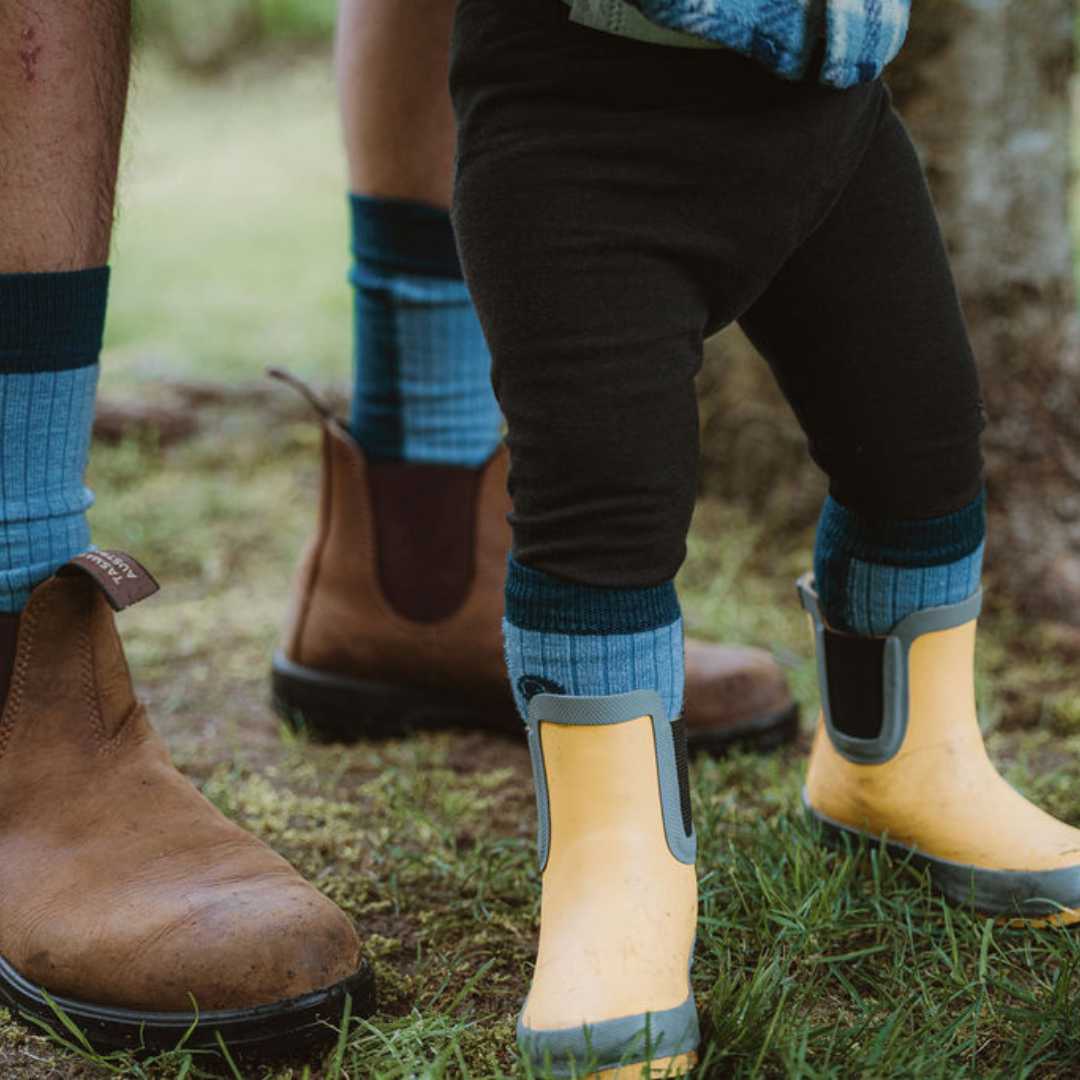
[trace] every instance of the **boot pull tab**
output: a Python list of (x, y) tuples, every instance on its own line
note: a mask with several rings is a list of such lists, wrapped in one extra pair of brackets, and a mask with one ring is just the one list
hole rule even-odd
[(288, 370), (274, 366), (268, 366), (266, 370), (266, 375), (289, 386), (299, 394), (303, 399), (309, 403), (320, 418), (325, 421), (335, 419), (331, 408), (322, 398), (317, 395), (310, 385)]
[(121, 551), (96, 549), (77, 555), (57, 571), (57, 576), (73, 576), (78, 573), (85, 575), (97, 586), (115, 612), (121, 611), (145, 599), (159, 591), (160, 586), (151, 574), (132, 556)]

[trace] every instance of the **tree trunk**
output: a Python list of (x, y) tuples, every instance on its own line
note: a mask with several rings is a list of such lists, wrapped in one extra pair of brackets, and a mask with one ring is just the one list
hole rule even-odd
[[(990, 560), (994, 575), (1026, 612), (1080, 622), (1080, 371), (1069, 221), (1074, 23), (1073, 0), (916, 0), (910, 38), (889, 76), (898, 107), (920, 149), (945, 232), (982, 376), (989, 421), (985, 444), (991, 512)], [(707, 365), (703, 411), (707, 486), (729, 497), (747, 498), (766, 514), (791, 507), (783, 526), (804, 525), (820, 485), (811, 483), (813, 499), (791, 499), (792, 491), (806, 491), (806, 469), (793, 465), (800, 438), (785, 417), (763, 371), (737, 356), (733, 363)], [(755, 428), (765, 457), (752, 462), (738, 451)], [(759, 418), (747, 425), (744, 404), (752, 394)], [(738, 355), (743, 347), (729, 340), (720, 350)]]
[(1080, 624), (1080, 361), (1076, 345), (1076, 293), (1072, 275), (1073, 241), (1070, 224), (1074, 7), (1072, 0), (993, 0), (925, 0), (917, 4), (911, 39), (890, 77), (897, 103), (923, 153), (928, 177), (940, 212), (982, 376), (989, 421), (985, 442), (991, 510), (990, 554), (995, 573), (1029, 614), (1048, 614)]

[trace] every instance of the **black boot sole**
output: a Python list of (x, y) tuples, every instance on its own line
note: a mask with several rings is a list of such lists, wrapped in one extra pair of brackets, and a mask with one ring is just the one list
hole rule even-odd
[(421, 731), (461, 728), (501, 733), (524, 738), (526, 731), (507, 688), (506, 697), (486, 701), (464, 696), (455, 697), (450, 690), (388, 684), (331, 674), (294, 663), (278, 651), (273, 658), (271, 677), (273, 707), (294, 730), (305, 732), (318, 741), (351, 743), (363, 739), (387, 739)]
[(163, 1052), (180, 1048), (195, 1051), (220, 1050), (222, 1041), (234, 1057), (265, 1059), (282, 1058), (337, 1039), (348, 996), (351, 1016), (368, 1016), (375, 1010), (374, 974), (366, 963), (353, 975), (334, 986), (280, 1002), (243, 1009), (196, 1012), (157, 1012), (98, 1005), (51, 994), (24, 977), (6, 960), (0, 956), (0, 1002), (9, 1008), (13, 1016), (39, 1031), (46, 1028), (72, 1044), (78, 1041), (56, 1013), (61, 1011), (82, 1032), (91, 1048), (99, 1052), (126, 1050), (139, 1054)]
[[(305, 732), (317, 741), (351, 743), (359, 740), (398, 737), (417, 731), (454, 729), (481, 730), (514, 736), (524, 741), (526, 728), (508, 694), (506, 700), (484, 701), (465, 697), (455, 698), (451, 692), (440, 689), (385, 684), (326, 673), (294, 663), (278, 651), (273, 658), (271, 677), (273, 707), (294, 730)], [(736, 728), (687, 733), (689, 752), (719, 756), (736, 747), (767, 752), (795, 739), (798, 732), (798, 707), (793, 703), (777, 713), (759, 717)]]

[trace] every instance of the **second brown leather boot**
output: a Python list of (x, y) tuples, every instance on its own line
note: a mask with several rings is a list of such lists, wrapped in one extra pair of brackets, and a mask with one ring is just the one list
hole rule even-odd
[(355, 1014), (373, 1009), (373, 982), (351, 922), (333, 903), (304, 881), (284, 859), (227, 819), (175, 769), (134, 694), (110, 607), (119, 610), (152, 593), (157, 585), (135, 560), (114, 551), (81, 554), (37, 588), (17, 622), (6, 620), (0, 638), (0, 675), (10, 675), (0, 714), (0, 1001), (16, 1014), (61, 1028), (51, 1005), (57, 1003), (95, 1046), (156, 1049), (214, 1047), (220, 1036), (233, 1051), (283, 1052), (333, 1035), (349, 994)]
[[(513, 703), (504, 664), (501, 631), (504, 583), (510, 540), (506, 450), (501, 447), (481, 469), (402, 463), (370, 464), (350, 433), (296, 380), (285, 377), (311, 401), (321, 416), (323, 457), (317, 528), (300, 563), (282, 644), (272, 663), (274, 705), (289, 722), (317, 737), (342, 740), (399, 735), (413, 729), (439, 727), (487, 728), (524, 735), (523, 723)], [(779, 666), (765, 650), (709, 644), (687, 641), (684, 720), (691, 749), (718, 753), (739, 742), (766, 750), (795, 737), (798, 711)]]

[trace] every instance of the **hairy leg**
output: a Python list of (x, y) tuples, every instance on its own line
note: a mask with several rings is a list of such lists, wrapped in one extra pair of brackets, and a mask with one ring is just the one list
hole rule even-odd
[(0, 273), (72, 270), (104, 265), (107, 260), (112, 221), (119, 149), (129, 73), (130, 0), (12, 0), (0, 6), (0, 224)]
[[(108, 282), (107, 262), (129, 66), (130, 0), (8, 0), (0, 5), (0, 621), (6, 622), (9, 662), (16, 619), (33, 589), (91, 542), (86, 514), (93, 498), (82, 482), (89, 450)], [(5, 663), (0, 655), (0, 684)]]
[(449, 34), (456, 0), (340, 0), (336, 54), (338, 81), (351, 190), (357, 194), (412, 200), (443, 208), (449, 207), (454, 146), (454, 126), (447, 86)]

